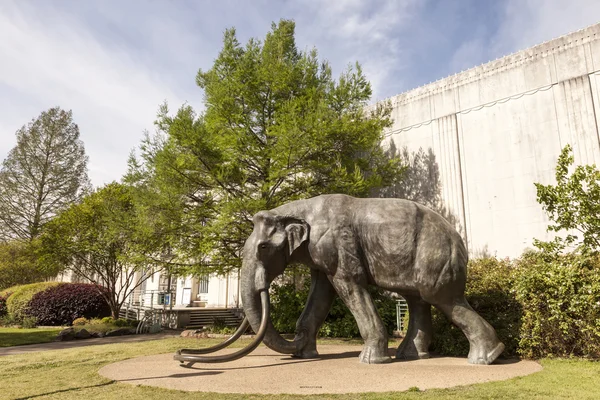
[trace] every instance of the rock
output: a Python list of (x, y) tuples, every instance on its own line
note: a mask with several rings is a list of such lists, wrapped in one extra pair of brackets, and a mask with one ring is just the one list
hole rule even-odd
[(110, 331), (106, 332), (105, 336), (108, 337), (121, 336), (131, 334), (131, 328), (120, 328)]
[(55, 341), (67, 341), (75, 339), (76, 335), (74, 328), (70, 327), (65, 329), (60, 332), (59, 333), (56, 338)]
[(208, 337), (208, 333), (201, 329), (193, 329), (191, 330), (184, 330), (180, 335), (181, 337), (200, 338), (204, 338)]
[(75, 335), (75, 339), (87, 339), (93, 336), (85, 329), (80, 329)]

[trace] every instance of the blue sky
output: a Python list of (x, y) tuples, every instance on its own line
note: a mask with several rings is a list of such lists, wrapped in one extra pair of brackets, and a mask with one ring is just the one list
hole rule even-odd
[(272, 22), (284, 18), (296, 20), (296, 43), (300, 49), (317, 48), (321, 58), (330, 62), (336, 75), (350, 63), (360, 62), (374, 89), (373, 101), (389, 97), (480, 64), (599, 22), (600, 0), (324, 0), (270, 1), (110, 0), (0, 0), (0, 161), (15, 144), (15, 131), (46, 109), (57, 105), (72, 110), (90, 159), (89, 172), (93, 184), (98, 185), (119, 179), (125, 171), (128, 153), (139, 144), (145, 130), (154, 131), (153, 123), (159, 104), (166, 100), (174, 110), (186, 101), (197, 108), (202, 108), (202, 91), (194, 85), (197, 69), (209, 69), (220, 48), (223, 30), (234, 26), (243, 44), (251, 37), (264, 38)]

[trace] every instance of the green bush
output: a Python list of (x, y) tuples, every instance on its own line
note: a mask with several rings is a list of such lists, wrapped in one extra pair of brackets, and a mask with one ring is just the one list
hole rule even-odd
[(133, 320), (126, 319), (122, 318), (120, 318), (118, 319), (113, 321), (114, 324), (119, 327), (128, 327), (133, 325), (135, 321)]
[[(578, 254), (559, 255), (539, 252), (526, 252), (521, 258), (511, 261), (492, 258), (470, 261), (466, 296), (472, 307), (494, 327), (499, 337), (506, 345), (505, 356), (521, 355), (528, 358), (581, 356), (595, 358), (600, 357), (600, 258)], [(432, 349), (440, 354), (462, 356), (468, 353), (469, 345), (461, 331), (453, 325), (438, 311), (433, 311), (434, 333)]]
[[(310, 287), (310, 279), (305, 279), (303, 284), (298, 289), (294, 283), (271, 284), (271, 319), (276, 329), (281, 333), (295, 333), (296, 323), (304, 308)], [(319, 332), (319, 336), (330, 337), (359, 337), (360, 333), (354, 317), (338, 296), (334, 302), (328, 315)], [(368, 288), (384, 323), (388, 330), (388, 335), (392, 334), (396, 324), (396, 301), (387, 295), (383, 290), (375, 288)]]
[[(468, 267), (468, 276), (465, 296), (472, 307), (487, 321), (494, 327), (500, 339), (506, 346), (504, 356), (516, 356), (519, 344), (519, 334), (521, 327), (522, 307), (515, 297), (514, 289), (515, 269), (508, 259), (501, 260), (494, 258), (484, 258), (470, 261)], [(444, 355), (461, 356), (468, 354), (469, 344), (461, 330), (451, 323), (445, 315), (434, 307), (432, 311), (434, 333), (432, 341), (432, 350)]]
[(22, 319), (21, 323), (21, 327), (25, 329), (29, 329), (36, 328), (38, 324), (38, 322), (36, 318), (34, 317), (26, 316)]
[(550, 258), (540, 253), (529, 252), (516, 262), (517, 277), (514, 289), (518, 301), (523, 305), (523, 315), (521, 333), (519, 345), (521, 354), (526, 357), (534, 358), (550, 356), (579, 356), (600, 358), (600, 257), (583, 255), (574, 253)]
[(28, 304), (32, 297), (37, 293), (47, 289), (47, 288), (58, 285), (60, 282), (39, 282), (30, 284), (18, 286), (7, 300), (7, 311), (12, 318), (18, 321), (22, 321), (26, 314)]
[(7, 315), (6, 298), (0, 295), (0, 318), (1, 318)]
[(89, 322), (91, 321), (84, 317), (80, 317), (73, 320), (72, 325), (75, 326), (80, 326), (85, 325), (91, 323)]
[(0, 297), (8, 298), (15, 290), (24, 285), (17, 285), (4, 289), (1, 291), (0, 292)]

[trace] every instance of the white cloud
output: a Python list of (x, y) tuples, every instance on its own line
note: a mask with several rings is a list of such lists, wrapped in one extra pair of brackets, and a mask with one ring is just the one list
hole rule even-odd
[(403, 41), (403, 33), (411, 29), (425, 3), (414, 0), (394, 0), (372, 1), (347, 0), (343, 1), (309, 0), (302, 3), (302, 8), (306, 9), (313, 21), (309, 24), (300, 19), (298, 25), (299, 41), (314, 43), (323, 56), (335, 62), (339, 68), (344, 68), (349, 64), (359, 61), (373, 88), (373, 101), (395, 94), (389, 91), (390, 87), (403, 87), (400, 71), (407, 67), (406, 54), (409, 50), (410, 44)]
[(152, 130), (158, 105), (167, 99), (173, 110), (186, 101), (200, 109), (202, 91), (195, 86), (194, 78), (198, 68), (209, 69), (220, 48), (223, 30), (236, 27), (241, 44), (251, 37), (262, 39), (273, 21), (288, 17), (296, 21), (297, 43), (301, 49), (317, 47), (321, 59), (328, 59), (336, 75), (349, 64), (359, 61), (372, 85), (375, 100), (395, 95), (404, 90), (550, 39), (597, 22), (600, 6), (598, 0), (506, 0), (501, 4), (485, 5), (480, 2), (400, 0), (312, 0), (281, 2), (275, 1), (161, 2), (105, 0), (91, 1), (50, 0), (46, 1), (0, 0), (0, 161), (14, 145), (16, 130), (44, 110), (57, 105), (72, 110), (90, 157), (90, 175), (95, 185), (121, 178), (129, 151), (138, 145), (144, 129)]
[[(0, 157), (4, 156), (14, 144), (14, 131), (45, 109), (58, 105), (66, 109), (72, 109), (75, 121), (78, 125), (90, 159), (90, 176), (94, 184), (98, 185), (119, 178), (125, 170), (127, 155), (132, 148), (138, 145), (144, 129), (153, 129), (152, 124), (159, 104), (166, 99), (173, 104), (183, 104), (182, 93), (175, 93), (156, 71), (146, 67), (125, 50), (104, 45), (96, 38), (75, 18), (64, 12), (45, 10), (43, 15), (24, 3), (4, 3), (0, 15), (0, 37), (10, 39), (0, 41), (0, 85), (8, 88), (14, 96), (10, 102), (3, 98), (4, 107), (0, 109), (1, 132)], [(33, 99), (34, 105), (27, 104), (29, 99)]]
[(510, 53), (524, 49), (600, 22), (600, 2), (596, 0), (508, 0), (505, 5), (503, 22), (493, 42), (495, 52)]

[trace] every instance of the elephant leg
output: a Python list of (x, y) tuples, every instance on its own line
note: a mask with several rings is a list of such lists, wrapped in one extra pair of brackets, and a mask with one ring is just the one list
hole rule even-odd
[(427, 303), (417, 296), (404, 296), (407, 302), (409, 310), (409, 320), (408, 329), (405, 337), (398, 348), (396, 354), (396, 358), (401, 359), (424, 359), (429, 358), (429, 346), (431, 342), (432, 334), (431, 305)]
[(444, 312), (451, 321), (463, 331), (470, 344), (470, 349), (468, 357), (468, 362), (472, 364), (482, 364), (486, 365), (490, 364), (501, 354), (504, 349), (504, 344), (499, 340), (493, 327), (476, 312), (471, 307), (465, 298), (461, 297), (453, 302), (444, 304), (435, 304), (440, 310)]
[(352, 313), (357, 323), (361, 335), (365, 343), (359, 358), (360, 363), (377, 364), (391, 362), (391, 359), (388, 354), (388, 338), (387, 331), (379, 315), (372, 298), (368, 292), (366, 287), (355, 282), (342, 278), (337, 278), (333, 277), (332, 283), (338, 294)]
[(329, 312), (334, 299), (335, 299), (336, 293), (331, 283), (327, 277), (323, 272), (316, 270), (311, 270), (311, 286), (305, 307), (297, 323), (296, 330), (296, 339), (301, 339), (305, 337), (307, 341), (305, 346), (293, 356), (301, 358), (316, 358), (318, 354), (316, 347), (316, 340), (319, 329), (325, 320)]

